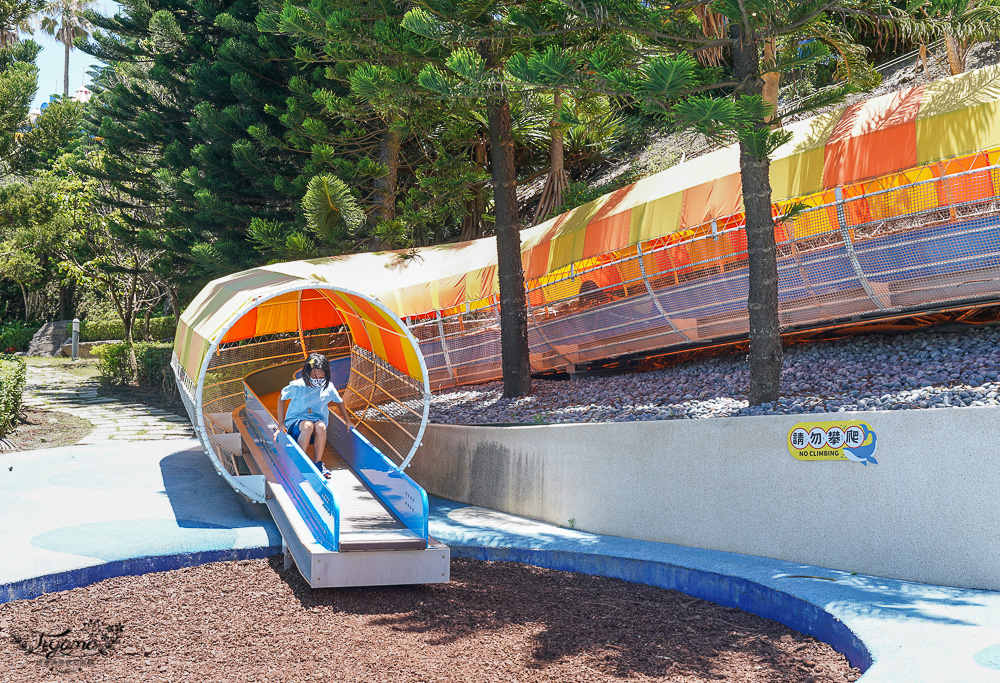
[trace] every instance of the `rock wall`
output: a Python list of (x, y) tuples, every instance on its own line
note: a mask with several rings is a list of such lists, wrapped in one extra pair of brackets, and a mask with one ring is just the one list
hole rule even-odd
[(44, 324), (31, 339), (27, 353), (28, 356), (55, 356), (60, 355), (62, 345), (68, 337), (67, 329), (72, 321), (57, 321)]

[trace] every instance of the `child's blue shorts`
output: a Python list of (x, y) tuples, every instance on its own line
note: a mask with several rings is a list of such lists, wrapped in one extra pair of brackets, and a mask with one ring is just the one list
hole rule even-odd
[[(292, 437), (293, 440), (298, 441), (301, 432), (300, 427), (300, 423), (305, 420), (297, 420), (288, 427), (287, 430), (288, 434)], [(315, 430), (309, 439), (309, 444), (314, 444)]]

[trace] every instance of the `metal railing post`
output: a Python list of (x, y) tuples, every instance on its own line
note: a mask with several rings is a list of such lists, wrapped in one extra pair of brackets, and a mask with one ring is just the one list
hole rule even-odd
[(443, 320), (438, 310), (435, 315), (445, 363), (451, 380), (457, 382), (456, 374), (452, 365), (443, 327)]
[(835, 204), (840, 230), (848, 258), (857, 277), (865, 292), (879, 310), (883, 311), (889, 309), (875, 292), (863, 271), (858, 260), (847, 223), (842, 187), (838, 186), (835, 190)]
[(641, 244), (637, 244), (637, 256), (639, 264), (641, 277), (648, 293), (657, 309), (670, 327), (686, 341), (691, 341), (691, 338), (678, 328), (664, 309), (656, 297), (648, 280), (644, 264), (643, 253)]

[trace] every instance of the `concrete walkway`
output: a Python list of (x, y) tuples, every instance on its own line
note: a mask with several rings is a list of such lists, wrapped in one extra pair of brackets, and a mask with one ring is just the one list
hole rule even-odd
[[(673, 589), (772, 618), (832, 644), (858, 666), (867, 667), (862, 683), (1000, 683), (1000, 593), (910, 583), (757, 557), (590, 534), (439, 499), (432, 499), (430, 534), (451, 546), (452, 554), (491, 560), (519, 561), (557, 569), (604, 575)], [(216, 474), (194, 439), (137, 445), (125, 443), (67, 447), (0, 456), (0, 603), (86, 585), (114, 576), (142, 574), (221, 560), (268, 556), (280, 552), (280, 537), (264, 506), (247, 503)]]
[(28, 364), (23, 402), (25, 406), (67, 413), (88, 421), (95, 427), (79, 444), (91, 444), (109, 441), (156, 441), (194, 437), (188, 419), (158, 408), (98, 395), (98, 382), (93, 379), (84, 379), (55, 365), (38, 365)]

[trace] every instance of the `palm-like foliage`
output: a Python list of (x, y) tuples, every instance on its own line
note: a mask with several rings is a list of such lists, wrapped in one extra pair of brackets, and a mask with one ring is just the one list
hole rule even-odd
[[(678, 4), (649, 0), (584, 0), (571, 4), (579, 22), (619, 28), (619, 40), (606, 39), (592, 49), (569, 55), (539, 50), (514, 55), (506, 63), (507, 74), (513, 80), (539, 87), (611, 94), (630, 98), (645, 111), (662, 118), (670, 127), (695, 129), (711, 137), (739, 142), (749, 258), (750, 400), (753, 405), (778, 399), (782, 355), (778, 322), (776, 257), (769, 174), (769, 155), (789, 138), (789, 133), (769, 127), (776, 108), (763, 97), (764, 76), (803, 68), (831, 56), (831, 41), (817, 40), (800, 45), (797, 38), (804, 33), (844, 38), (830, 30), (841, 17), (876, 22), (879, 0), (703, 0)], [(732, 70), (710, 67), (711, 61), (691, 55), (722, 46), (732, 54)], [(846, 86), (825, 91), (805, 103), (806, 109), (838, 100), (848, 90)], [(710, 12), (721, 16), (717, 23), (727, 26), (727, 32), (706, 30), (704, 18)], [(841, 54), (857, 55), (841, 47)]]
[(30, 103), (36, 93), (38, 69), (33, 62), (41, 48), (31, 40), (0, 48), (0, 178), (10, 172), (13, 153), (19, 144), (28, 115)]
[(43, 0), (0, 0), (0, 48), (9, 46), (19, 42), (19, 32), (32, 33), (31, 17), (43, 6)]
[(969, 49), (974, 42), (995, 37), (1000, 35), (1000, 0), (930, 0), (923, 8), (931, 20), (936, 20), (935, 25), (940, 36), (944, 37), (950, 70), (953, 75), (964, 72)]
[[(331, 174), (348, 185), (365, 215), (365, 227), (355, 232), (357, 247), (377, 248), (406, 246), (420, 240), (416, 232), (430, 214), (404, 225), (397, 215), (398, 203), (414, 183), (420, 183), (426, 175), (426, 156), (420, 146), (424, 141), (423, 130), (450, 115), (441, 105), (426, 106), (411, 93), (417, 88), (416, 77), (421, 65), (435, 56), (435, 44), (400, 27), (399, 22), (403, 12), (393, 0), (319, 0), (308, 3), (286, 0), (277, 11), (261, 13), (256, 22), (262, 32), (287, 35), (294, 43), (294, 59), (315, 75), (315, 83), (295, 90), (281, 121), (292, 131), (291, 143), (312, 157), (305, 173)], [(444, 227), (455, 222), (444, 219)]]
[(48, 0), (42, 9), (39, 25), (42, 30), (56, 38), (65, 47), (64, 66), (64, 95), (69, 96), (69, 69), (70, 53), (77, 38), (87, 38), (92, 28), (90, 23), (84, 16), (84, 12), (93, 8), (96, 4), (95, 0)]
[[(495, 233), (497, 238), (504, 396), (511, 397), (528, 394), (531, 385), (523, 272), (520, 253), (519, 218), (516, 190), (517, 169), (512, 134), (512, 86), (517, 83), (508, 75), (509, 62), (519, 54), (545, 48), (555, 35), (599, 33), (599, 28), (574, 25), (572, 9), (558, 2), (510, 2), (502, 0), (475, 0), (458, 4), (442, 0), (422, 0), (402, 18), (403, 27), (446, 48), (447, 56), (438, 64), (429, 64), (421, 70), (417, 80), (422, 87), (446, 100), (484, 101), (490, 133), (490, 162), (494, 193)], [(555, 77), (567, 66), (550, 50), (549, 60), (556, 70)], [(560, 81), (548, 78), (544, 89), (550, 92), (562, 90)], [(557, 181), (563, 180), (560, 168), (556, 175)], [(562, 152), (560, 147), (557, 158), (562, 161)]]

